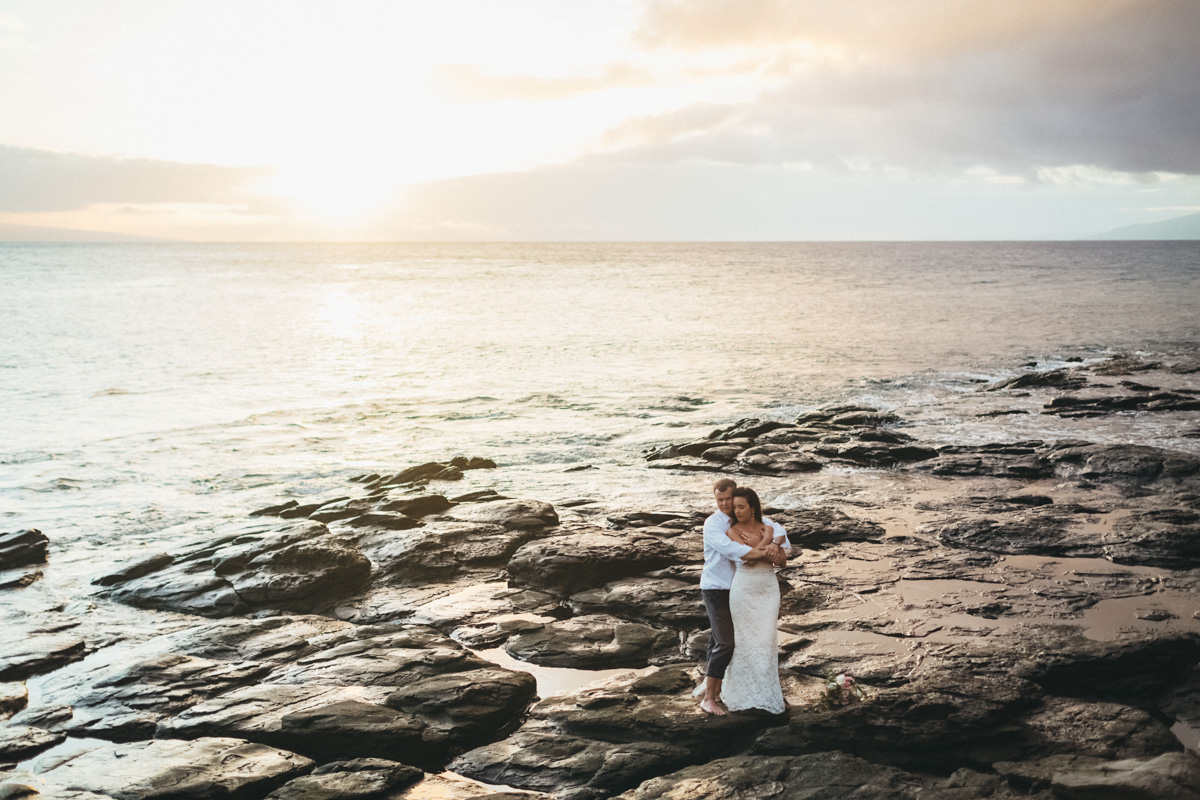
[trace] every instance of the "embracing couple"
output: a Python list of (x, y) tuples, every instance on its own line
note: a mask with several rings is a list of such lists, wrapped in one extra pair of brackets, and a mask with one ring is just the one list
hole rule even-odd
[(778, 673), (777, 628), (780, 594), (774, 568), (785, 564), (791, 546), (781, 525), (763, 517), (760, 500), (754, 491), (726, 478), (716, 482), (713, 488), (718, 511), (707, 518), (703, 528), (704, 564), (700, 586), (711, 629), (712, 642), (709, 649), (701, 709), (710, 714), (724, 715), (731, 711), (756, 708), (780, 715), (785, 709)]

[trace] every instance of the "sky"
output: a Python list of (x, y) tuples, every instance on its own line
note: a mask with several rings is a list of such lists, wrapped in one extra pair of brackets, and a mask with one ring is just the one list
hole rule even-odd
[(199, 241), (480, 240), (852, 240), (1071, 239), (1200, 211), (1200, 2), (1185, 0), (482, 0), (312, 2), (308, 0), (0, 0), (0, 238), (54, 238), (54, 230)]

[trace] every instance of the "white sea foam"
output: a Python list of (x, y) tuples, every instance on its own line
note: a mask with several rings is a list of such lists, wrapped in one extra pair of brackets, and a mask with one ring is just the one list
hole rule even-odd
[[(39, 527), (58, 547), (127, 553), (176, 522), (232, 520), (277, 501), (346, 492), (349, 476), (461, 455), (493, 458), (502, 468), (469, 472), (449, 493), (485, 488), (552, 501), (588, 497), (631, 508), (706, 506), (710, 476), (646, 470), (642, 450), (706, 435), (746, 415), (781, 420), (828, 404), (864, 404), (895, 410), (913, 421), (905, 432), (935, 442), (1061, 437), (1143, 441), (1197, 451), (1200, 439), (1182, 437), (1178, 416), (1116, 415), (1097, 423), (1032, 414), (984, 419), (978, 381), (1064, 366), (1073, 355), (1090, 363), (1117, 352), (1195, 353), (1200, 336), (1200, 246), (1141, 243), (984, 244), (338, 245), (0, 245), (0, 399), (1, 529)], [(805, 497), (780, 489), (781, 501), (805, 503)]]

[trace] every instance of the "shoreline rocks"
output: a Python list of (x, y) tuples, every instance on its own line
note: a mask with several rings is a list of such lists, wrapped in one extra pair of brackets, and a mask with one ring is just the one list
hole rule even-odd
[[(780, 573), (780, 675), (789, 708), (782, 716), (747, 711), (719, 718), (702, 715), (693, 696), (709, 638), (698, 592), (703, 511), (610, 508), (580, 499), (557, 504), (474, 488), (453, 497), (430, 487), (495, 464), (461, 457), (353, 479), (354, 491), (260, 509), (244, 522), (214, 526), (200, 539), (109, 570), (94, 581), (101, 601), (166, 611), (171, 622), (159, 636), (98, 634), (82, 605), (57, 604), (49, 617), (12, 621), (0, 638), (0, 678), (37, 681), (0, 687), (0, 765), (31, 759), (37, 770), (0, 768), (0, 796), (42, 794), (92, 800), (187, 793), (245, 798), (486, 796), (494, 790), (432, 773), (449, 768), (469, 778), (566, 800), (753, 795), (961, 800), (1187, 792), (1200, 759), (1179, 740), (1200, 736), (1200, 484), (1200, 458), (1143, 444), (1060, 439), (923, 443), (902, 414), (863, 406), (838, 406), (783, 421), (752, 418), (647, 454), (648, 467), (765, 476), (799, 496), (812, 480), (823, 488), (810, 507), (767, 510), (788, 530), (794, 557)], [(1058, 418), (1095, 412), (1171, 414), (1162, 395), (1190, 404), (1184, 374), (1130, 359), (1028, 374), (969, 393), (971, 410), (1013, 398)], [(865, 703), (829, 710), (815, 703), (826, 676), (848, 667), (869, 691)], [(560, 677), (573, 669), (581, 687), (539, 698), (534, 674)], [(635, 670), (592, 684), (590, 676), (619, 669)]]

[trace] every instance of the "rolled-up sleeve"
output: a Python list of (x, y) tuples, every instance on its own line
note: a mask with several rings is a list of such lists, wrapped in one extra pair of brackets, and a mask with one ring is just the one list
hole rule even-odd
[(719, 520), (709, 520), (704, 524), (703, 537), (705, 546), (734, 561), (740, 561), (745, 554), (751, 552), (753, 548), (741, 543), (735, 542), (726, 535), (728, 525), (723, 523)]
[(783, 550), (791, 551), (791, 543), (787, 536), (786, 532), (782, 525), (764, 516), (763, 522), (771, 526), (774, 532), (773, 537), (775, 542), (779, 544)]

